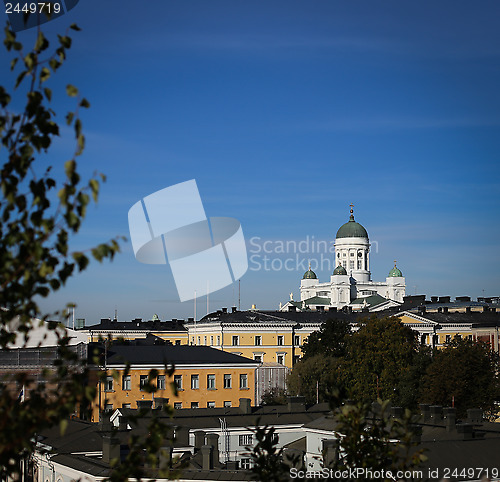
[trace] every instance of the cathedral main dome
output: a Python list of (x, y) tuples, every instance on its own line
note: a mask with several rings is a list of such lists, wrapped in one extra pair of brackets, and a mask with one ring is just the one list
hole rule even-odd
[(368, 238), (368, 234), (365, 228), (359, 223), (355, 222), (352, 207), (351, 208), (349, 221), (341, 226), (337, 231), (336, 238), (347, 238), (351, 237), (364, 238)]

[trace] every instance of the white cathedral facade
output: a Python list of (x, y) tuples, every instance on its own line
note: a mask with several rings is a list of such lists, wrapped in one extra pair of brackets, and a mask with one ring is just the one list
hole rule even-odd
[(329, 281), (320, 283), (315, 273), (309, 268), (304, 274), (300, 284), (300, 301), (294, 301), (292, 295), (289, 302), (281, 306), (281, 310), (289, 310), (292, 305), (298, 310), (341, 308), (348, 306), (355, 310), (367, 309), (371, 311), (377, 311), (401, 304), (405, 295), (405, 278), (395, 264), (386, 278), (385, 282), (376, 282), (371, 280), (370, 263), (370, 244), (368, 234), (365, 228), (354, 220), (353, 210), (351, 205), (349, 221), (341, 226), (337, 231), (335, 243), (335, 267)]

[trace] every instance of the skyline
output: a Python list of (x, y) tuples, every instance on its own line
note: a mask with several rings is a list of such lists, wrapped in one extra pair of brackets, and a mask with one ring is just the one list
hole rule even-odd
[[(302, 270), (252, 271), (252, 239), (298, 243), (306, 239), (333, 242), (338, 228), (349, 219), (349, 204), (353, 202), (355, 219), (367, 229), (370, 239), (372, 280), (383, 281), (396, 260), (406, 279), (407, 294), (489, 296), (500, 295), (500, 256), (498, 252), (500, 192), (497, 168), (500, 132), (500, 34), (497, 23), (500, 4), (488, 1), (477, 6), (464, 1), (411, 5), (398, 2), (345, 4), (322, 0), (309, 4), (296, 1), (271, 1), (263, 4), (223, 1), (181, 3), (153, 1), (145, 7), (130, 1), (80, 2), (72, 11), (42, 26), (51, 38), (75, 21), (83, 30), (75, 33), (66, 64), (50, 82), (54, 95), (53, 109), (61, 116), (73, 105), (63, 94), (67, 82), (76, 85), (92, 106), (81, 115), (88, 146), (78, 163), (85, 177), (97, 170), (107, 175), (97, 207), (90, 207), (80, 234), (74, 240), (73, 249), (85, 249), (118, 235), (129, 237), (127, 214), (132, 205), (152, 192), (195, 178), (208, 216), (225, 216), (239, 219), (247, 244), (250, 268), (241, 280), (241, 308), (277, 309), (292, 291), (298, 300)], [(118, 311), (118, 319), (151, 318), (155, 312), (163, 319), (193, 317), (193, 302), (180, 303), (169, 265), (143, 265), (136, 260), (129, 240), (112, 263), (92, 263), (88, 270), (68, 282), (65, 288), (41, 303), (44, 310), (55, 311), (71, 301), (77, 302), (76, 316), (92, 324)], [(66, 130), (50, 152), (50, 163), (59, 169), (73, 150)], [(210, 308), (237, 305), (238, 283), (210, 295)], [(33, 31), (16, 34), (23, 43), (33, 40)], [(198, 316), (206, 314), (206, 298), (198, 300)], [(327, 281), (331, 273), (326, 269), (316, 271), (320, 281)], [(4, 66), (10, 57), (2, 50), (0, 60)], [(10, 87), (14, 75), (1, 80)], [(277, 260), (288, 254), (275, 253)]]

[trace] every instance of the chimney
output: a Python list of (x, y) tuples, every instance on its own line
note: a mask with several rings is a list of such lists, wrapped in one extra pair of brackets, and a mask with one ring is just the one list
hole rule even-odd
[(237, 312), (237, 308), (236, 306), (232, 306), (231, 310), (232, 312), (233, 313)]
[(175, 429), (175, 440), (177, 444), (183, 447), (186, 447), (190, 445), (189, 442), (189, 428), (184, 426), (177, 426)]
[(113, 426), (110, 420), (110, 416), (108, 413), (104, 413), (101, 420), (98, 425), (100, 431), (103, 432), (110, 432), (113, 430)]
[(430, 408), (431, 419), (433, 423), (437, 423), (441, 421), (442, 419), (442, 406), (436, 405), (431, 405)]
[(423, 419), (424, 422), (428, 422), (430, 419), (430, 405), (428, 404), (420, 404), (419, 407), (420, 407), (421, 415)]
[(335, 439), (322, 440), (322, 449), (324, 464), (325, 468), (329, 468), (334, 466), (338, 459), (338, 441), (339, 440)]
[(190, 322), (194, 322), (194, 317), (188, 317), (187, 321)]
[(204, 445), (201, 447), (202, 461), (202, 469), (205, 470), (212, 470), (214, 466), (213, 461), (213, 447), (209, 445)]
[(172, 466), (172, 458), (173, 448), (170, 446), (165, 446), (160, 448), (159, 461), (159, 467), (160, 471), (169, 470)]
[(443, 310), (442, 307), (438, 307), (437, 310), (438, 313), (442, 313)]
[(462, 440), (472, 440), (473, 438), (473, 425), (468, 423), (463, 423), (465, 424), (460, 424), (456, 426), (457, 430), (462, 436)]
[(291, 305), (288, 307), (288, 311), (290, 312), (294, 312), (296, 311), (296, 307), (295, 305)]
[(327, 311), (332, 312), (337, 312), (337, 307), (329, 307), (329, 310)]
[(226, 469), (229, 471), (234, 471), (238, 470), (238, 461), (232, 461), (228, 460), (226, 463)]
[(297, 396), (293, 397), (288, 397), (288, 411), (291, 412), (301, 412), (305, 411), (305, 397), (301, 396)]
[(127, 417), (122, 415), (122, 416), (119, 417), (119, 430), (125, 431), (128, 430), (128, 419)]
[(420, 306), (419, 307), (419, 311), (421, 314), (425, 314), (426, 312), (426, 306), (422, 305)]
[(241, 411), (245, 414), (250, 414), (251, 412), (251, 399), (247, 398), (240, 398), (239, 401), (239, 407)]
[(102, 447), (102, 462), (109, 464), (115, 459), (120, 460), (120, 442), (118, 438), (113, 436), (103, 436), (102, 439), (103, 444)]
[(482, 424), (483, 422), (483, 411), (480, 409), (468, 409), (467, 412), (467, 422), (471, 424)]
[(443, 306), (443, 313), (448, 313), (449, 311), (449, 307), (445, 306), (444, 308)]
[(488, 306), (483, 306), (483, 312), (488, 312), (489, 310)]
[(436, 296), (431, 296), (431, 303), (437, 303), (438, 301), (438, 297)]
[(207, 441), (207, 445), (213, 447), (213, 464), (216, 465), (219, 463), (219, 435), (215, 433), (211, 433), (206, 436)]
[(465, 308), (465, 312), (467, 313), (471, 313), (471, 308), (472, 307), (468, 306)]
[(444, 408), (445, 422), (447, 432), (455, 431), (456, 427), (456, 409), (452, 407)]
[(222, 309), (222, 313), (227, 313), (227, 307), (223, 307)]
[(450, 303), (451, 299), (451, 297), (449, 296), (443, 296), (439, 297), (439, 302), (442, 303)]
[(205, 432), (200, 430), (194, 432), (195, 440), (195, 449), (201, 449), (201, 448), (205, 443)]

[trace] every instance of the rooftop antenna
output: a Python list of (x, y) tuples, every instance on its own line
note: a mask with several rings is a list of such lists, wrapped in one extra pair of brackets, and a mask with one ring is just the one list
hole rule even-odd
[(73, 305), (72, 320), (72, 328), (74, 331), (75, 327), (75, 305)]
[(117, 306), (115, 305), (114, 319), (117, 320)]
[(195, 343), (193, 344), (196, 344), (196, 323), (197, 309), (196, 311), (197, 306), (196, 289), (194, 292), (194, 327), (195, 339)]
[(238, 311), (241, 311), (241, 288), (240, 281), (242, 280), (238, 280)]
[(207, 316), (209, 313), (209, 282), (207, 279)]

